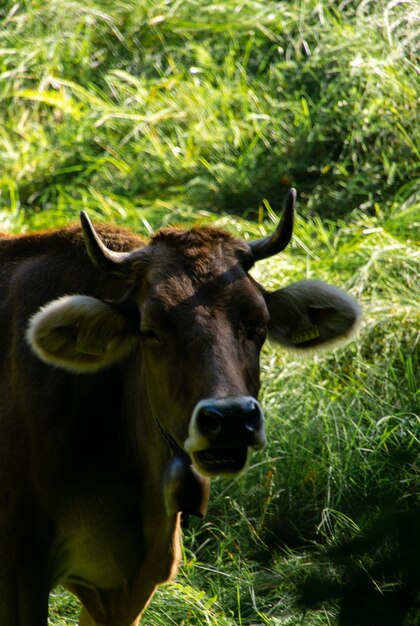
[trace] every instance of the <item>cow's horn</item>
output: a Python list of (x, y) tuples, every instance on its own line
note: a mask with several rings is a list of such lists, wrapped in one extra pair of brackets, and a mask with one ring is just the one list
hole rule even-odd
[(284, 206), (281, 219), (274, 233), (264, 238), (250, 242), (250, 246), (255, 261), (270, 257), (282, 251), (288, 244), (292, 236), (294, 220), (294, 210), (297, 192), (295, 188), (290, 188)]
[(90, 219), (85, 211), (81, 211), (80, 216), (84, 240), (87, 252), (92, 262), (99, 268), (109, 272), (121, 274), (127, 274), (130, 269), (130, 265), (129, 259), (132, 253), (126, 252), (119, 252), (110, 250), (102, 241), (93, 226)]

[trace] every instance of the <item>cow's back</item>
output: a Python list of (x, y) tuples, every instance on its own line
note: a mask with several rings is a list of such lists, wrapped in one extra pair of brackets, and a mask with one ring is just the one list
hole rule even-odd
[[(50, 298), (56, 298), (62, 293), (94, 293), (99, 297), (106, 297), (108, 291), (113, 297), (121, 281), (110, 280), (109, 275), (94, 268), (87, 255), (80, 226), (72, 226), (61, 230), (39, 232), (26, 235), (12, 235), (0, 232), (0, 303), (4, 304), (8, 298), (13, 297), (19, 288), (24, 290), (25, 302), (46, 301)], [(101, 236), (110, 248), (117, 251), (127, 251), (143, 246), (143, 240), (125, 229), (103, 225), (97, 229)], [(36, 305), (29, 307), (34, 310), (38, 309)]]

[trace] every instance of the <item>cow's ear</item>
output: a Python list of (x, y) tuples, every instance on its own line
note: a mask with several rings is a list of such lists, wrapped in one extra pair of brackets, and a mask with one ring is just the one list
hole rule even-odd
[(120, 361), (132, 351), (137, 335), (133, 323), (122, 310), (98, 299), (82, 295), (65, 296), (53, 301), (38, 311), (30, 320), (26, 335), (31, 348), (43, 361), (74, 372), (94, 372)]
[(349, 339), (356, 329), (361, 317), (361, 310), (357, 302), (343, 290), (319, 281), (300, 281), (274, 292), (265, 295), (270, 317), (268, 332), (270, 338), (288, 348), (303, 351), (320, 346), (325, 346)]

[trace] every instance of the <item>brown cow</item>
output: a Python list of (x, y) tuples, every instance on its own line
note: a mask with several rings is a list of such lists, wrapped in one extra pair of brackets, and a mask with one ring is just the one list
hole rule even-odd
[(82, 601), (81, 626), (135, 626), (158, 583), (167, 580), (175, 573), (179, 558), (180, 512), (203, 515), (207, 504), (209, 476), (239, 474), (246, 465), (248, 451), (265, 445), (263, 415), (257, 399), (259, 388), (259, 356), (266, 334), (281, 345), (303, 351), (349, 337), (360, 315), (357, 303), (340, 289), (315, 281), (302, 281), (269, 293), (247, 273), (255, 262), (283, 250), (291, 238), (295, 190), (290, 191), (279, 226), (273, 235), (251, 243), (242, 242), (215, 228), (163, 229), (147, 243), (122, 228), (99, 226), (96, 232), (85, 214), (81, 214), (83, 226), (19, 236), (0, 236), (0, 626), (46, 626), (49, 590), (61, 582)]

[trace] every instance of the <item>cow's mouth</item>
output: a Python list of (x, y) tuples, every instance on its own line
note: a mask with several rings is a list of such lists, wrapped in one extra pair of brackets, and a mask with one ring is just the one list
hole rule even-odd
[(201, 473), (208, 476), (225, 475), (232, 475), (237, 474), (243, 470), (247, 462), (248, 450), (246, 447), (236, 448), (231, 448), (211, 448), (191, 453), (192, 459), (195, 466)]

